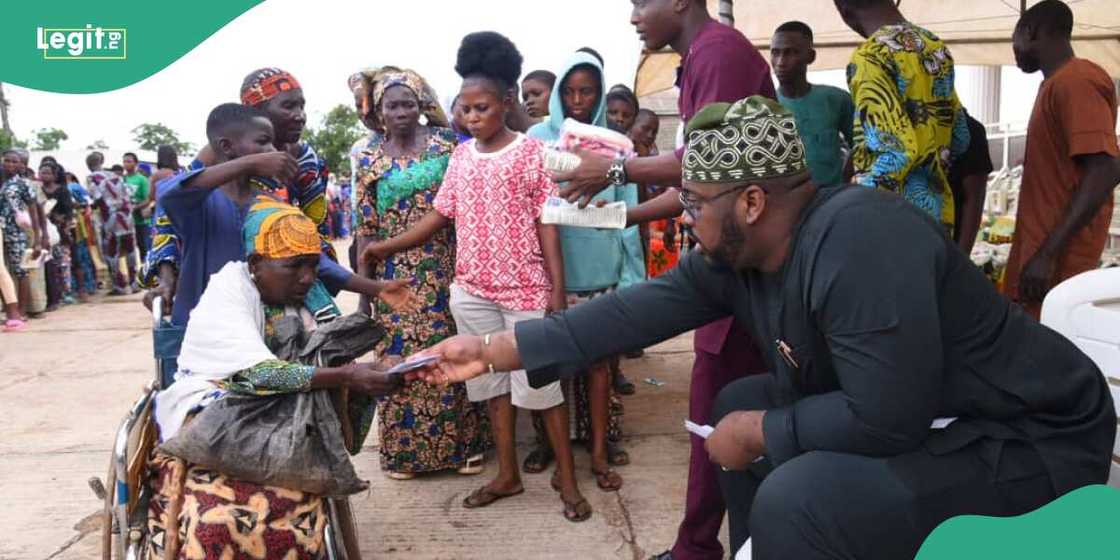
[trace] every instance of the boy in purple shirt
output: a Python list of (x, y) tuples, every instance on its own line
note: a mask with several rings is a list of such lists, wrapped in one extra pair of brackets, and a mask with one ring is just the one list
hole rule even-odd
[[(262, 193), (250, 178), (257, 176), (287, 178), (297, 173), (296, 161), (289, 154), (277, 151), (272, 144), (273, 128), (267, 116), (258, 109), (228, 102), (211, 111), (207, 124), (208, 139), (218, 161), (212, 166), (180, 174), (160, 184), (159, 202), (181, 239), (182, 262), (171, 315), (173, 325), (185, 326), (207, 285), (210, 277), (227, 263), (244, 259), (244, 244), (240, 242), (243, 223), (249, 208)], [(409, 305), (410, 296), (406, 281), (378, 282), (356, 276), (324, 255), (320, 258), (319, 278), (331, 292), (345, 289), (384, 298), (391, 305)]]

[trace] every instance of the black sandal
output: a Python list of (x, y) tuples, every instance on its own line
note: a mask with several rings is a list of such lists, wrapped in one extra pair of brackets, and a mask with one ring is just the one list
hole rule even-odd
[(543, 445), (531, 451), (524, 461), (522, 467), (524, 472), (533, 474), (537, 474), (546, 471), (555, 459), (555, 455), (551, 448)]
[(612, 466), (624, 466), (630, 464), (630, 457), (627, 451), (624, 450), (617, 444), (608, 440), (607, 447), (608, 463)]
[(623, 373), (619, 372), (613, 377), (613, 383), (615, 392), (621, 395), (628, 396), (636, 393), (636, 387), (633, 383), (629, 381)]

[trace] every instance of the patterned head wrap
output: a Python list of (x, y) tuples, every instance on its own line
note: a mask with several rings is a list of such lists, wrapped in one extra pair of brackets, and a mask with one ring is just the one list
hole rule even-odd
[(366, 91), (367, 87), (365, 72), (364, 71), (355, 73), (349, 76), (347, 80), (347, 85), (351, 92), (356, 93), (359, 91)]
[(367, 91), (371, 93), (366, 99), (366, 105), (363, 109), (363, 113), (368, 114), (372, 113), (374, 121), (379, 130), (384, 131), (384, 120), (381, 113), (381, 104), (386, 90), (391, 87), (401, 85), (409, 88), (418, 97), (420, 113), (427, 118), (429, 126), (448, 127), (449, 122), (445, 113), (437, 101), (438, 97), (432, 87), (418, 74), (411, 70), (387, 67), (374, 72), (368, 83), (371, 87)]
[(283, 92), (296, 89), (301, 89), (299, 82), (290, 73), (275, 67), (256, 70), (243, 84), (240, 94), (242, 104), (249, 106), (258, 106), (268, 101)]
[(716, 103), (705, 106), (688, 124), (686, 134), (687, 142), (682, 164), (684, 180), (699, 183), (734, 183), (759, 179), (771, 179), (795, 175), (806, 171), (805, 151), (792, 113), (773, 100), (759, 96), (754, 96), (733, 103)]
[(243, 228), (243, 237), (247, 255), (255, 253), (271, 259), (277, 259), (308, 255), (318, 255), (321, 250), (319, 234), (313, 221), (307, 217), (297, 208), (262, 196), (250, 209)]

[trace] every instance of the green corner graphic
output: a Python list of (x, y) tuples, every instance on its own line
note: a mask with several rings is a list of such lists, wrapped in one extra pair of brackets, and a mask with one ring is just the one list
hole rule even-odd
[(1000, 559), (1031, 560), (1120, 558), (1120, 547), (1117, 540), (1117, 522), (1120, 512), (1120, 490), (1098, 485), (1081, 488), (1068, 494), (1033, 512), (1016, 517), (1002, 518), (975, 516), (960, 516), (944, 522), (926, 539), (915, 560), (943, 560)]
[(176, 2), (156, 3), (138, 0), (114, 0), (103, 2), (65, 0), (50, 2), (27, 2), (14, 4), (5, 10), (5, 32), (0, 35), (0, 52), (5, 53), (0, 68), (0, 81), (32, 89), (61, 93), (99, 93), (119, 89), (144, 80), (175, 62), (230, 22), (264, 0), (229, 0), (202, 2)]

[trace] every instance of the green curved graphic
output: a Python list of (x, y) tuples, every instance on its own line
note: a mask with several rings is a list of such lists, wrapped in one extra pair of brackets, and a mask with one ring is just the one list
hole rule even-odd
[(228, 0), (197, 2), (156, 2), (136, 0), (84, 1), (18, 2), (4, 8), (4, 30), (0, 35), (0, 51), (3, 55), (0, 65), (0, 81), (38, 90), (62, 93), (99, 93), (122, 88), (140, 81), (167, 67), (200, 44), (218, 30), (263, 0)]
[(960, 516), (944, 522), (930, 535), (921, 548), (915, 560), (955, 560), (1008, 558), (1018, 560), (1115, 558), (1120, 557), (1120, 547), (1116, 539), (1116, 529), (1120, 511), (1120, 490), (1098, 485), (1085, 487), (1070, 493), (1033, 512), (1016, 517), (1002, 518), (975, 516)]

